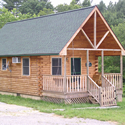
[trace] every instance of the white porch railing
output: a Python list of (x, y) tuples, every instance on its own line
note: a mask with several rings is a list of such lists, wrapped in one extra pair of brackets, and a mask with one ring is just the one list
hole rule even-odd
[(77, 92), (87, 92), (87, 75), (76, 75), (66, 76), (66, 83), (63, 82), (65, 81), (64, 76), (57, 76), (45, 75), (47, 76), (43, 76), (43, 90), (48, 91), (60, 92), (64, 92), (64, 87), (65, 89), (64, 85), (65, 83), (66, 88), (66, 92), (68, 93)]
[(70, 75), (72, 76), (67, 76), (66, 79), (67, 93), (76, 92), (87, 92), (87, 75)]
[(108, 73), (103, 75), (117, 88), (115, 89), (121, 89), (122, 87), (122, 75), (119, 73)]

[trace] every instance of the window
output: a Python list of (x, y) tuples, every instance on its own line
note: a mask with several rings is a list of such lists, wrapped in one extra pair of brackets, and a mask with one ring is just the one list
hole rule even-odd
[(61, 58), (52, 58), (52, 75), (61, 75)]
[(28, 77), (29, 73), (29, 58), (23, 58), (23, 75), (27, 75)]
[(4, 59), (6, 58), (2, 59), (2, 70), (6, 70), (6, 59)]

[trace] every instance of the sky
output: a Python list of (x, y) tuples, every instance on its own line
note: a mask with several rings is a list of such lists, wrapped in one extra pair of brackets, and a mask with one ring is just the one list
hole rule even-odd
[[(66, 3), (67, 4), (71, 4), (69, 3), (73, 0), (50, 0), (50, 1), (55, 8), (57, 5)], [(117, 0), (103, 0), (106, 5), (108, 5), (110, 1), (112, 1), (114, 3), (119, 1)], [(101, 0), (93, 0), (92, 5), (96, 5), (100, 3)], [(82, 2), (83, 2), (83, 0), (79, 0)], [(1, 3), (2, 0), (0, 0)]]
[[(71, 4), (69, 3), (73, 0), (50, 0), (54, 7), (60, 4), (66, 3), (67, 4)], [(119, 1), (117, 0), (103, 0), (106, 5), (108, 5), (110, 1), (112, 1), (114, 3)], [(93, 0), (92, 5), (94, 5), (99, 4), (101, 0)], [(79, 0), (82, 2), (83, 2), (83, 0)]]

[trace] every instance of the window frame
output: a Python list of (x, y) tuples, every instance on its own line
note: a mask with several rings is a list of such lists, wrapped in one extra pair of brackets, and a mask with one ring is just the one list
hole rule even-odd
[[(51, 74), (54, 76), (61, 76), (62, 74), (62, 57), (52, 57), (51, 60)], [(52, 63), (53, 59), (61, 59), (61, 74), (59, 75), (53, 75), (53, 67)]]
[[(30, 58), (28, 57), (23, 57), (22, 60), (22, 75), (25, 76), (30, 76)], [(29, 59), (29, 75), (25, 75), (23, 71), (23, 60), (25, 59)]]
[(3, 70), (3, 59), (6, 59), (6, 67), (7, 65), (7, 58), (2, 58), (2, 61), (1, 66), (2, 64), (1, 69), (2, 71), (7, 71), (7, 67), (5, 70)]

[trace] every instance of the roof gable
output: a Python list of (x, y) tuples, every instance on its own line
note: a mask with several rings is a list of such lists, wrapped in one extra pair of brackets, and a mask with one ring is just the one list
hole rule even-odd
[[(91, 13), (90, 13), (86, 19), (77, 30), (75, 33), (63, 49), (60, 53), (60, 54), (65, 55), (66, 55), (68, 49), (69, 50), (88, 50), (88, 49), (96, 51), (95, 50), (99, 51), (97, 50), (101, 50), (103, 49), (109, 51), (107, 50), (112, 51), (113, 51), (115, 50), (113, 49), (117, 49), (115, 51), (119, 51), (123, 52), (122, 53), (123, 56), (124, 54), (124, 49), (111, 29), (108, 24), (105, 20), (98, 8), (95, 5), (95, 7)], [(76, 47), (78, 48), (72, 48), (70, 47), (71, 43), (71, 42), (75, 41), (75, 39), (79, 33), (80, 32), (82, 31), (84, 36), (86, 37), (88, 42), (91, 46), (89, 49), (88, 47), (84, 48), (80, 47), (81, 48)], [(82, 42), (86, 42), (85, 40)]]
[(59, 54), (60, 52), (71, 38), (77, 30), (86, 19), (90, 13), (91, 13), (95, 6), (91, 6), (93, 7), (84, 8), (76, 10), (69, 11), (57, 14), (50, 15), (26, 20), (9, 23), (4, 26), (0, 31), (0, 56), (11, 56), (30, 55), (35, 55), (54, 54)]

